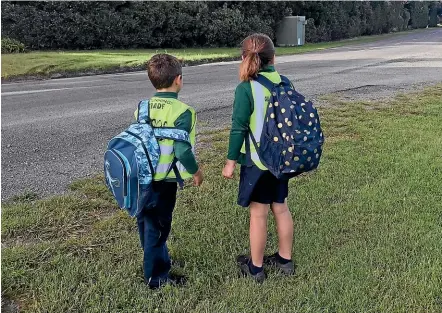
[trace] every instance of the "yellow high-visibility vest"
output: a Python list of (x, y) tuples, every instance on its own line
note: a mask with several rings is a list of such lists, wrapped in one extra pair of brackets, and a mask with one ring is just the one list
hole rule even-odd
[[(253, 112), (250, 118), (250, 128), (259, 148), (259, 144), (263, 128), (264, 122), (265, 117), (268, 105), (268, 101), (270, 98), (270, 91), (262, 85), (255, 80), (250, 81), (254, 103), (253, 102), (254, 107)], [(253, 162), (256, 166), (262, 170), (268, 170), (262, 163), (259, 158), (259, 156), (255, 146), (251, 138), (251, 134), (248, 134), (249, 139), (250, 143), (250, 157)], [(276, 72), (262, 72), (259, 74), (264, 76), (270, 80), (275, 83), (280, 83), (281, 81), (280, 75)], [(246, 153), (246, 147), (244, 142), (240, 153)]]
[[(196, 121), (196, 114), (193, 108), (178, 100), (173, 98), (168, 98), (152, 97), (149, 101), (149, 117), (153, 127), (160, 128), (160, 127), (169, 128), (174, 128), (175, 122), (182, 114), (188, 110), (191, 112), (192, 118), (192, 128), (189, 136), (192, 147), (194, 150), (196, 135), (195, 127)], [(159, 141), (161, 153), (154, 177), (156, 181), (167, 179), (176, 179), (176, 176), (174, 172), (171, 168), (175, 156), (174, 149), (174, 141), (169, 139), (164, 139)], [(180, 174), (183, 179), (190, 179), (193, 175), (187, 172), (184, 166), (178, 161), (176, 165)], [(134, 114), (137, 119), (138, 109)]]

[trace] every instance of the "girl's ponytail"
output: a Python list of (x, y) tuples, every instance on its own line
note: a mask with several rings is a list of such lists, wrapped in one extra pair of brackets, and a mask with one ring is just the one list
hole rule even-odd
[(265, 66), (269, 64), (273, 61), (275, 50), (272, 40), (266, 35), (262, 34), (254, 34), (247, 37), (242, 43), (242, 56), (243, 60), (240, 66), (240, 71), (239, 75), (241, 81), (248, 81), (253, 79), (257, 76), (259, 71)]
[(261, 68), (261, 60), (257, 52), (250, 52), (245, 55), (243, 60), (240, 66), (240, 80), (243, 81), (247, 81), (251, 79), (256, 77), (258, 73)]

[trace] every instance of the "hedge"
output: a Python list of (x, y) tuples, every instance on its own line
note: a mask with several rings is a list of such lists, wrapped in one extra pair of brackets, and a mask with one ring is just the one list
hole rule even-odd
[(5, 37), (1, 38), (1, 53), (21, 53), (26, 52), (25, 45), (17, 40)]
[(253, 32), (263, 32), (275, 39), (275, 34), (279, 21), (286, 15), (305, 15), (309, 20), (306, 31), (306, 42), (330, 41), (363, 35), (376, 34), (403, 30), (409, 27), (426, 27), (428, 23), (428, 7), (432, 2), (413, 2), (404, 4), (400, 2), (368, 2), (364, 1), (344, 2), (224, 2), (170, 2), (166, 1), (152, 2), (99, 2), (91, 1), (77, 2), (65, 1), (56, 2), (40, 1), (36, 2), (4, 1), (1, 7), (2, 36), (17, 39), (31, 49), (90, 49), (113, 48), (156, 48), (165, 47), (175, 48), (213, 46), (237, 46), (242, 38)]

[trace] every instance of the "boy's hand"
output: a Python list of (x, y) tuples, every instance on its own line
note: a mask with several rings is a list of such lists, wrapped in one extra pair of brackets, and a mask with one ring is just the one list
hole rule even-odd
[(202, 184), (203, 180), (203, 175), (201, 171), (202, 170), (198, 170), (193, 176), (194, 186), (200, 186)]
[(234, 173), (236, 165), (236, 161), (228, 160), (227, 160), (226, 164), (222, 172), (222, 173), (224, 177), (229, 179), (233, 179), (234, 175)]

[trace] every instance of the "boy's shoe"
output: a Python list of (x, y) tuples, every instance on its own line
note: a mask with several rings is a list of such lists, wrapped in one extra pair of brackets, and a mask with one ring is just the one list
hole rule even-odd
[(173, 267), (177, 267), (181, 268), (185, 267), (185, 261), (175, 259), (171, 259), (171, 266)]
[(186, 284), (187, 280), (185, 276), (170, 273), (168, 277), (166, 279), (162, 280), (161, 280), (157, 283), (153, 284), (145, 281), (149, 288), (153, 290), (161, 288), (167, 285), (177, 286), (181, 286)]
[(237, 262), (240, 269), (243, 275), (248, 276), (249, 276), (254, 279), (257, 283), (263, 283), (266, 278), (266, 276), (263, 270), (255, 274), (252, 274), (251, 269), (250, 271), (251, 258), (247, 256), (242, 255), (237, 257)]
[(295, 269), (296, 267), (293, 261), (290, 261), (286, 263), (282, 263), (278, 252), (274, 254), (269, 256), (265, 256), (264, 259), (264, 264), (275, 267), (279, 270), (285, 275), (292, 275), (295, 273)]

